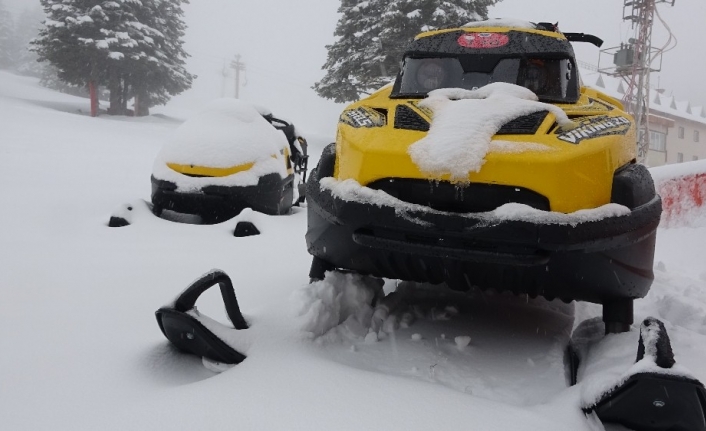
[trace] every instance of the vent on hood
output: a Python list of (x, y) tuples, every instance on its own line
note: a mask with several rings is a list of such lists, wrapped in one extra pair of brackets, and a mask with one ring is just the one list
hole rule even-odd
[(499, 135), (519, 135), (528, 134), (532, 135), (535, 134), (547, 115), (549, 111), (540, 111), (532, 114), (519, 117), (504, 124), (496, 134)]
[(410, 107), (405, 105), (397, 105), (395, 114), (394, 127), (398, 129), (402, 129), (428, 132), (430, 127), (429, 123)]

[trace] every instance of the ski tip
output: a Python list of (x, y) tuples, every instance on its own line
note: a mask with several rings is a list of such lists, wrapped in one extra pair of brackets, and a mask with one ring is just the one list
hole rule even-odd
[(668, 369), (673, 367), (676, 363), (673, 352), (670, 339), (663, 322), (658, 319), (651, 317), (647, 317), (642, 323), (640, 327), (640, 335), (636, 362), (643, 360), (646, 356), (661, 368)]

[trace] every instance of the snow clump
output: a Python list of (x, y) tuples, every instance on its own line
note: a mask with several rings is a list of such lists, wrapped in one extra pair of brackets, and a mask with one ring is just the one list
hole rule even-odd
[(564, 111), (554, 105), (538, 102), (536, 94), (526, 88), (512, 84), (496, 82), (474, 90), (451, 88), (435, 90), (429, 93), (429, 97), (421, 102), (419, 106), (433, 110), (433, 120), (428, 134), (409, 148), (409, 153), (413, 161), (423, 172), (437, 176), (450, 175), (451, 181), (468, 182), (468, 177), (471, 172), (479, 172), (490, 149), (492, 138), (504, 124), (519, 117), (542, 111), (548, 111), (555, 115), (558, 123), (563, 126), (571, 123)]
[(338, 341), (344, 336), (354, 338), (364, 338), (368, 336), (374, 314), (373, 301), (382, 294), (382, 280), (351, 273), (344, 274), (336, 272), (328, 272), (324, 280), (311, 283), (297, 292), (296, 297), (300, 328), (308, 336), (328, 341)]
[(530, 22), (522, 20), (509, 18), (497, 18), (481, 21), (472, 21), (462, 26), (468, 28), (481, 27), (508, 27), (513, 28), (532, 29), (536, 29), (536, 25)]

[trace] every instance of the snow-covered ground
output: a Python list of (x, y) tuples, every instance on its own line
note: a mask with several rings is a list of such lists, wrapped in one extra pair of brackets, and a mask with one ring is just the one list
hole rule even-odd
[[(86, 116), (86, 101), (42, 89), (32, 80), (0, 72), (0, 189), (3, 200), (0, 221), (0, 428), (10, 430), (150, 430), (154, 429), (333, 430), (389, 429), (398, 430), (596, 430), (580, 411), (581, 388), (565, 386), (562, 351), (577, 320), (598, 314), (600, 308), (477, 292), (465, 296), (437, 287), (387, 283), (381, 288), (389, 294), (375, 311), (367, 306), (376, 285), (339, 276), (308, 286), (309, 256), (305, 248), (306, 209), (297, 208), (290, 216), (249, 215), (263, 235), (241, 238), (231, 236), (237, 219), (211, 226), (179, 224), (155, 218), (147, 210), (152, 164), (160, 149), (182, 120), (163, 114), (141, 119)], [(706, 239), (706, 215), (678, 228), (659, 229), (655, 283), (648, 297), (636, 303), (636, 323), (650, 315), (664, 320), (672, 337), (677, 361), (702, 380), (706, 380), (706, 273), (702, 250)], [(159, 330), (153, 313), (193, 280), (214, 267), (230, 274), (243, 310), (252, 327), (243, 333), (249, 344), (247, 360), (220, 375), (205, 368), (200, 359), (175, 352)], [(199, 298), (199, 311), (222, 322), (227, 321), (216, 289)], [(133, 225), (120, 228), (107, 228), (109, 215), (126, 202), (135, 206)], [(630, 343), (625, 355), (635, 357), (636, 331), (607, 339), (608, 345)], [(329, 138), (306, 136), (319, 152)], [(628, 370), (629, 359), (617, 369)]]

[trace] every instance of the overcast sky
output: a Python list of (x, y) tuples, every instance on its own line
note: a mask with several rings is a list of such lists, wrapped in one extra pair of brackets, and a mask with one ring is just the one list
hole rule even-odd
[[(343, 106), (319, 98), (310, 87), (324, 75), (321, 68), (326, 58), (325, 45), (334, 42), (333, 34), (338, 17), (337, 10), (340, 2), (336, 0), (193, 0), (185, 8), (187, 25), (186, 49), (192, 56), (188, 65), (191, 72), (199, 75), (193, 89), (175, 99), (170, 108), (184, 109), (184, 115), (215, 98), (234, 95), (234, 72), (228, 67), (235, 54), (241, 55), (247, 69), (242, 81), (241, 98), (270, 107), (274, 113), (292, 120), (302, 129), (333, 136), (338, 116)], [(662, 3), (658, 9), (679, 40), (678, 47), (665, 55), (662, 73), (652, 75), (652, 80), (681, 99), (690, 99), (694, 105), (706, 104), (706, 85), (703, 78), (706, 71), (706, 54), (703, 43), (706, 33), (703, 26), (706, 18), (706, 0), (677, 0), (674, 7)], [(633, 35), (630, 24), (623, 22), (623, 0), (504, 0), (490, 10), (490, 17), (511, 17), (536, 22), (541, 21), (558, 22), (563, 31), (592, 33), (606, 40), (604, 47), (616, 46)], [(576, 44), (578, 59), (594, 64), (599, 62), (599, 50), (591, 45)], [(667, 32), (660, 23), (655, 22), (652, 46), (661, 46), (667, 40)], [(6, 5), (15, 12), (39, 0), (4, 0)], [(602, 57), (601, 66), (611, 62), (609, 57)]]

